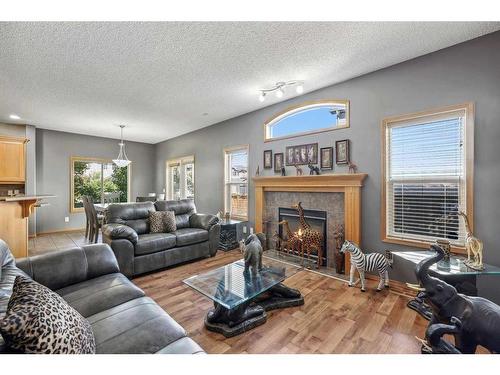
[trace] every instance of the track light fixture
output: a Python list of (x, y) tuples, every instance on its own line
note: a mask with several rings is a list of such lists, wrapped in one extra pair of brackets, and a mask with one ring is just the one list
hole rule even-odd
[(304, 81), (294, 80), (290, 81), (285, 81), (277, 82), (274, 86), (270, 88), (260, 89), (259, 101), (264, 102), (268, 93), (275, 92), (276, 98), (282, 98), (285, 93), (285, 88), (290, 86), (294, 86), (297, 94), (302, 94), (304, 91)]

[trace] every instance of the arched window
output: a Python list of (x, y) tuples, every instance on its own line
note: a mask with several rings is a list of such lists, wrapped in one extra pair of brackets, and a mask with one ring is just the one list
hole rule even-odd
[(285, 111), (278, 114), (265, 123), (265, 141), (269, 141), (286, 138), (294, 137), (326, 131), (349, 127), (349, 101), (345, 100), (324, 100), (322, 101), (310, 102), (295, 107), (289, 108)]

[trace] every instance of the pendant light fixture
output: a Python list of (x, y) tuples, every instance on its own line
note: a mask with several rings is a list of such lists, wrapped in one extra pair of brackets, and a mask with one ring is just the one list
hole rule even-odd
[(121, 129), (121, 140), (119, 144), (120, 149), (119, 152), (117, 159), (113, 159), (114, 164), (121, 168), (123, 167), (127, 167), (131, 162), (128, 158), (125, 151), (125, 145), (123, 139), (123, 129), (126, 125), (119, 125)]

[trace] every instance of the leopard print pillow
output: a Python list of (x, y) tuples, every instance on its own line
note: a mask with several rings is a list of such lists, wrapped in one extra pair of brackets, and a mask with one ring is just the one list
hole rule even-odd
[(17, 276), (14, 283), (13, 292), (9, 300), (6, 314), (0, 322), (0, 332), (8, 346), (12, 349), (26, 353), (65, 354), (95, 354), (95, 339), (89, 322), (75, 310), (59, 295), (42, 285), (24, 276)]
[(151, 211), (149, 214), (150, 233), (168, 233), (172, 232), (176, 230), (176, 224), (175, 215), (174, 211)]

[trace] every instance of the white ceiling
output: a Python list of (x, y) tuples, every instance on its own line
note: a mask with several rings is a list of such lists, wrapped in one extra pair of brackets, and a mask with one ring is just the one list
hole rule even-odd
[[(499, 22), (412, 22), (408, 23), (362, 22), (250, 22), (246, 23), (186, 22), (138, 23), (130, 22), (110, 23), (29, 23), (1, 22), (0, 27), (0, 122), (28, 123), (43, 128), (115, 138), (119, 137), (118, 123), (126, 124), (125, 139), (151, 143), (156, 143), (260, 108), (280, 101), (272, 96), (264, 103), (258, 102), (258, 89), (269, 86), (278, 81), (296, 79), (305, 80), (305, 93), (357, 76), (453, 45), (500, 29)], [(12, 121), (8, 116), (14, 113), (22, 117), (21, 121)], [(280, 100), (290, 99), (291, 91)]]

